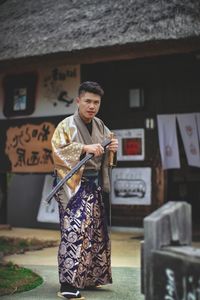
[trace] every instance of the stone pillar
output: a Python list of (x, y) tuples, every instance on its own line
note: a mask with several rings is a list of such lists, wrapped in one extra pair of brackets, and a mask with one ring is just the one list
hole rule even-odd
[(153, 278), (152, 265), (153, 251), (160, 250), (164, 247), (169, 246), (178, 246), (191, 245), (192, 237), (191, 209), (190, 203), (182, 202), (174, 202), (170, 201), (144, 219), (144, 239), (142, 259), (143, 259), (142, 266), (143, 266), (142, 275), (143, 276), (142, 281), (143, 292), (146, 300), (155, 300), (153, 297)]

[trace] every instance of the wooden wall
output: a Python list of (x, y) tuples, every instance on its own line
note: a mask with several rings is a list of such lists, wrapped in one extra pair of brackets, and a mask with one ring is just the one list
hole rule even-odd
[[(152, 170), (152, 194), (151, 205), (112, 205), (112, 224), (120, 226), (142, 226), (144, 217), (156, 209), (168, 200), (182, 200), (190, 202), (196, 213), (200, 208), (200, 193), (198, 189), (200, 182), (200, 172), (199, 168), (188, 167), (180, 137), (179, 142), (181, 153), (181, 170), (163, 171), (161, 166), (156, 118), (157, 114), (200, 112), (200, 86), (199, 82), (200, 74), (200, 61), (196, 58), (195, 54), (185, 54), (183, 55), (172, 55), (141, 59), (84, 64), (81, 65), (81, 81), (90, 80), (97, 81), (104, 87), (105, 93), (102, 103), (99, 115), (110, 129), (144, 128), (145, 132), (145, 161), (118, 161), (118, 167), (150, 167)], [(140, 87), (144, 89), (144, 107), (141, 109), (133, 109), (129, 108), (129, 89)], [(155, 122), (155, 128), (151, 130), (146, 129), (145, 124), (146, 118), (153, 118)], [(8, 126), (8, 120), (0, 120), (3, 141), (5, 139), (5, 133)], [(17, 126), (25, 121), (20, 119), (9, 120), (9, 124)], [(45, 118), (57, 124), (64, 116)], [(180, 196), (180, 190), (183, 185), (188, 192), (185, 197)], [(42, 120), (40, 118), (33, 119), (34, 124)], [(3, 157), (3, 151), (1, 147), (0, 153)]]
[[(200, 62), (194, 54), (189, 55), (176, 55), (157, 57), (150, 59), (143, 59), (124, 61), (116, 61), (103, 63), (82, 65), (81, 72), (81, 81), (90, 80), (97, 81), (104, 87), (105, 93), (99, 116), (103, 119), (109, 128), (114, 129), (141, 128), (145, 128), (145, 161), (140, 161), (118, 162), (118, 167), (143, 167), (147, 166), (152, 168), (152, 203), (150, 206), (128, 205), (112, 205), (112, 225), (137, 226), (141, 226), (143, 221), (143, 217), (147, 215), (168, 200), (176, 200), (172, 198), (178, 196), (170, 190), (169, 180), (169, 172), (163, 172), (161, 167), (156, 119), (157, 114), (200, 112), (200, 86), (199, 82), (200, 74)], [(133, 109), (129, 108), (128, 90), (138, 86), (144, 88), (144, 100), (145, 104), (143, 109)], [(149, 131), (145, 127), (145, 120), (148, 116), (155, 120), (155, 129)], [(195, 168), (187, 167), (185, 172), (193, 172)], [(197, 170), (199, 183), (200, 181), (200, 169)], [(177, 172), (183, 172), (182, 168)]]

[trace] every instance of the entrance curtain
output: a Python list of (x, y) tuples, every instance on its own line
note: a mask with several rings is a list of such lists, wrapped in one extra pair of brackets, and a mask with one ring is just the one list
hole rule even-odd
[(158, 126), (158, 133), (160, 150), (163, 169), (169, 169), (180, 168), (180, 164), (179, 151), (177, 138), (176, 123), (176, 116), (174, 115), (159, 115), (157, 116)]
[(177, 117), (178, 122), (181, 134), (188, 163), (188, 165), (198, 167), (200, 167), (200, 155), (199, 144), (197, 126), (196, 118), (194, 113), (190, 113), (186, 114), (178, 114)]

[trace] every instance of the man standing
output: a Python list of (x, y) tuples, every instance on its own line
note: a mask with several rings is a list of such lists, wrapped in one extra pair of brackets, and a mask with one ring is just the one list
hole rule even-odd
[(95, 117), (99, 110), (102, 97), (104, 93), (98, 83), (88, 81), (81, 84), (79, 88), (78, 96), (76, 100), (78, 108), (74, 115), (66, 118), (59, 123), (52, 138), (52, 145), (55, 168), (59, 179), (63, 178), (86, 154), (90, 153), (94, 154), (93, 158), (67, 181), (63, 188), (56, 196), (59, 206), (61, 236), (61, 240), (58, 254), (59, 278), (61, 286), (58, 296), (69, 299), (73, 298), (84, 299), (81, 295), (78, 289), (89, 288), (112, 283), (110, 253), (110, 243), (107, 230), (106, 217), (102, 197), (102, 190), (109, 193), (110, 185), (108, 171), (108, 163), (109, 151), (116, 152), (118, 145), (117, 139), (112, 138), (111, 143), (106, 150), (100, 144), (110, 136), (110, 131), (99, 118)]

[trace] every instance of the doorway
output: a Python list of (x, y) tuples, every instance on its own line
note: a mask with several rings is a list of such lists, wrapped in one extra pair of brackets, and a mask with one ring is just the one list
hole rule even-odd
[(167, 182), (168, 182), (167, 187), (167, 201), (185, 201), (191, 204), (192, 210), (192, 216), (193, 232), (198, 231), (200, 234), (200, 168), (189, 167), (178, 169), (168, 170)]

